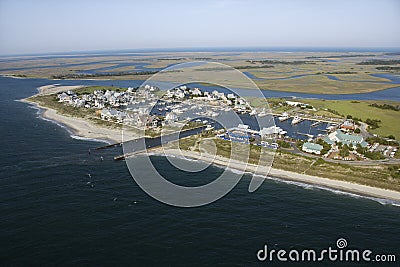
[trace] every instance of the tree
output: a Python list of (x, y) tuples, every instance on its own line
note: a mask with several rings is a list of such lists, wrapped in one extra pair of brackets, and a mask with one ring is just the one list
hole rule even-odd
[(341, 143), (343, 142), (337, 142), (337, 145), (339, 149), (341, 149), (343, 144)]
[(361, 131), (360, 128), (357, 128), (353, 131), (358, 134), (362, 132)]
[(331, 148), (331, 146), (326, 142), (322, 139), (319, 139), (315, 142), (318, 144), (323, 146), (323, 148), (320, 153), (322, 154), (320, 155), (323, 155), (327, 153)]
[(357, 144), (356, 147), (356, 151), (360, 154), (365, 154), (366, 150), (366, 148), (364, 148), (359, 144)]
[(388, 135), (387, 137), (388, 139), (392, 139), (395, 140), (396, 139), (394, 135)]
[(348, 148), (347, 144), (344, 144), (341, 149), (340, 152), (340, 156), (345, 157), (349, 156), (350, 152), (349, 151), (349, 146)]

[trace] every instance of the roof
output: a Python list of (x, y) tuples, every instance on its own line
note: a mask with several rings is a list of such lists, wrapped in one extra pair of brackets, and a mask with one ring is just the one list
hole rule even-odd
[(363, 141), (363, 137), (358, 135), (346, 134), (339, 130), (337, 130), (336, 133), (337, 133), (336, 136), (341, 142), (346, 141), (353, 143), (361, 143)]
[(363, 141), (360, 143), (361, 147), (367, 147), (368, 145), (369, 144), (365, 141)]
[(318, 144), (307, 142), (303, 144), (303, 148), (311, 150), (321, 151), (323, 148), (324, 147)]
[(324, 136), (326, 137), (323, 137), (323, 141), (324, 141), (329, 144), (331, 145), (334, 144), (334, 140), (333, 142), (328, 136)]

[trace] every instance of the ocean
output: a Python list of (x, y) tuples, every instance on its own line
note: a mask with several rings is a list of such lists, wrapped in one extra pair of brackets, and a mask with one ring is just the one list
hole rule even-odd
[[(96, 151), (92, 149), (105, 144), (98, 141), (73, 138), (68, 130), (52, 122), (40, 119), (40, 112), (27, 104), (15, 101), (36, 93), (36, 88), (50, 82), (44, 79), (16, 79), (0, 77), (1, 160), (0, 169), (0, 266), (243, 266), (282, 266), (276, 259), (272, 262), (259, 262), (256, 253), (266, 245), (271, 249), (313, 249), (320, 250), (335, 246), (339, 238), (346, 238), (349, 248), (362, 250), (369, 249), (376, 253), (397, 255), (397, 263), (310, 262), (307, 266), (400, 266), (400, 207), (381, 201), (312, 186), (267, 179), (258, 190), (252, 193), (247, 192), (250, 176), (245, 175), (236, 187), (223, 198), (211, 204), (196, 208), (177, 208), (160, 203), (143, 192), (131, 177), (124, 161), (114, 161), (113, 157), (121, 152), (119, 148)], [(152, 160), (157, 168), (178, 184), (194, 186), (210, 181), (222, 171), (219, 167), (210, 167), (200, 174), (184, 173), (171, 166), (164, 157), (153, 156)], [(301, 266), (306, 263), (288, 264)]]

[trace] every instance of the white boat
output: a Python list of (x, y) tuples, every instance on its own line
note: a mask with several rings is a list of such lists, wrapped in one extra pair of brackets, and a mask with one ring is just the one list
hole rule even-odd
[(281, 121), (282, 122), (287, 120), (291, 117), (288, 115), (289, 114), (285, 112), (282, 114), (283, 115), (278, 118), (280, 122)]
[(207, 115), (212, 117), (216, 117), (220, 114), (219, 113), (211, 111), (209, 111)]
[(215, 128), (213, 126), (209, 125), (208, 124), (205, 130), (212, 130)]
[(254, 108), (249, 114), (249, 115), (253, 116), (257, 114), (257, 112)]
[(294, 125), (300, 123), (302, 120), (303, 119), (297, 116), (295, 116), (292, 121), (291, 124)]
[(173, 112), (178, 114), (182, 114), (184, 111), (180, 109), (174, 109)]

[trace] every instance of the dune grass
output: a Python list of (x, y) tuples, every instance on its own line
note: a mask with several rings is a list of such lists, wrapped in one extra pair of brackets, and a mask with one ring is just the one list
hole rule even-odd
[[(367, 185), (375, 187), (400, 191), (400, 174), (398, 171), (400, 165), (385, 165), (361, 166), (327, 162), (323, 160), (295, 154), (286, 151), (278, 150), (273, 159), (273, 168), (302, 173), (315, 176)], [(231, 159), (232, 142), (216, 138), (214, 139), (207, 139), (208, 142), (214, 142), (217, 149), (217, 155)], [(271, 150), (252, 145), (250, 145), (250, 153), (248, 162), (252, 164), (259, 164), (260, 155), (265, 155), (265, 153), (271, 153)], [(184, 150), (191, 150), (196, 143), (205, 142), (197, 136), (192, 136), (187, 138), (180, 140), (179, 147)], [(208, 147), (202, 146), (203, 149)]]

